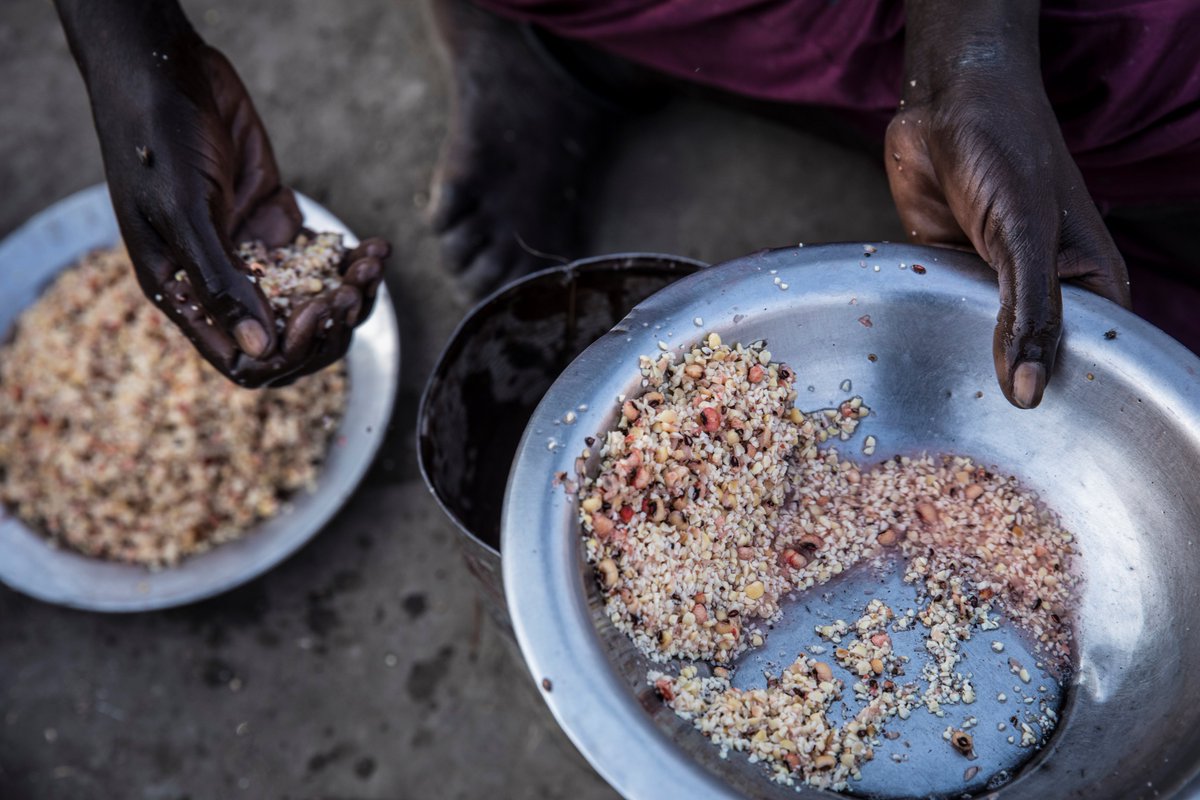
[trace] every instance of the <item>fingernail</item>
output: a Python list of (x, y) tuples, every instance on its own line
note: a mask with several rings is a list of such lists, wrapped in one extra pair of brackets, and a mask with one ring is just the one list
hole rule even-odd
[(347, 275), (351, 281), (359, 285), (364, 285), (379, 279), (382, 269), (380, 262), (376, 259), (370, 258), (364, 258), (356, 261), (348, 268)]
[(269, 339), (265, 330), (260, 323), (252, 319), (244, 319), (235, 325), (233, 332), (234, 337), (242, 351), (254, 358), (258, 358), (265, 354), (269, 343)]
[(1022, 362), (1015, 369), (1013, 375), (1013, 399), (1020, 407), (1028, 409), (1036, 406), (1040, 403), (1046, 384), (1046, 373), (1044, 365), (1034, 362)]

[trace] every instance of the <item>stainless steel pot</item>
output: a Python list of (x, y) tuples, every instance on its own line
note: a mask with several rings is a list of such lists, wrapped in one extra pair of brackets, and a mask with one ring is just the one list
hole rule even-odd
[(621, 254), (588, 259), (535, 273), (506, 287), (479, 303), (457, 328), (435, 366), (423, 393), (418, 416), (418, 456), (421, 472), (435, 498), (455, 525), (466, 563), (480, 583), (492, 614), (510, 631), (500, 570), (500, 515), (509, 468), (528, 419), (550, 385), (576, 356), (609, 330), (637, 304), (668, 284), (705, 266), (701, 262), (673, 256), (646, 254)]

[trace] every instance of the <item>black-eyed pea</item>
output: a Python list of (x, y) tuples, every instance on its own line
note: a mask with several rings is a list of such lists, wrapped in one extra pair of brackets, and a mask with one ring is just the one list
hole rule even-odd
[(614, 560), (609, 557), (598, 562), (597, 567), (603, 581), (605, 588), (611, 588), (615, 586), (619, 578), (619, 572)]
[(813, 759), (813, 765), (815, 769), (822, 771), (833, 769), (838, 764), (837, 760), (833, 755), (825, 753), (817, 756)]

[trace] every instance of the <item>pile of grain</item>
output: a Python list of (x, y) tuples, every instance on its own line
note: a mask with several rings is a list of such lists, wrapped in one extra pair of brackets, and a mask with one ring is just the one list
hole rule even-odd
[(291, 243), (282, 247), (270, 248), (258, 240), (239, 245), (238, 252), (252, 273), (251, 277), (268, 299), (274, 311), (281, 317), (286, 317), (305, 300), (322, 293), (335, 290), (341, 285), (340, 266), (346, 252), (341, 233), (306, 234), (302, 233)]
[[(1069, 568), (1074, 539), (1037, 497), (1013, 480), (958, 457), (898, 457), (866, 470), (823, 443), (848, 439), (870, 411), (858, 397), (807, 415), (792, 407), (794, 373), (759, 344), (728, 347), (715, 334), (676, 363), (671, 355), (641, 361), (646, 393), (624, 403), (619, 424), (603, 441), (599, 474), (581, 485), (580, 514), (587, 557), (595, 565), (610, 619), (653, 661), (683, 658), (718, 665), (709, 678), (690, 665), (674, 676), (655, 670), (648, 677), (671, 706), (724, 748), (742, 751), (771, 764), (778, 780), (842, 789), (872, 754), (871, 742), (891, 716), (906, 718), (917, 696), (929, 711), (942, 717), (944, 705), (976, 701), (970, 681), (957, 671), (961, 645), (975, 629), (992, 630), (996, 605), (1036, 640), (1038, 650), (1053, 667), (1064, 668), (1070, 653), (1071, 630), (1064, 617), (1076, 581)], [(901, 617), (875, 599), (852, 628), (840, 620), (816, 632), (836, 644), (835, 660), (862, 679), (852, 687), (861, 711), (839, 728), (826, 715), (844, 688), (824, 664), (802, 655), (765, 690), (734, 690), (724, 665), (765, 640), (765, 624), (778, 618), (781, 597), (822, 584), (854, 566), (889, 554), (903, 556), (906, 581), (917, 586), (925, 604), (918, 615)], [(915, 621), (925, 626), (929, 661), (922, 667), (923, 691), (917, 683), (897, 684), (904, 665), (892, 652), (887, 626), (903, 630)]]
[(653, 670), (647, 677), (679, 716), (689, 720), (727, 754), (730, 749), (748, 753), (752, 762), (764, 762), (772, 771), (774, 780), (791, 785), (798, 779), (814, 787), (841, 789), (860, 774), (860, 766), (874, 756), (873, 747), (889, 717), (908, 718), (916, 689), (891, 679), (902, 673), (901, 663), (890, 655), (890, 642), (884, 629), (893, 612), (879, 601), (874, 599), (854, 626), (863, 638), (835, 651), (839, 663), (871, 678), (870, 683), (855, 683), (855, 699), (862, 704), (852, 718), (839, 726), (833, 721), (835, 704), (843, 700), (844, 683), (833, 675), (828, 663), (813, 660), (803, 652), (777, 677), (769, 678), (767, 689), (739, 689), (731, 687), (729, 671), (716, 668), (713, 677), (699, 677), (697, 666), (685, 666), (676, 677)]

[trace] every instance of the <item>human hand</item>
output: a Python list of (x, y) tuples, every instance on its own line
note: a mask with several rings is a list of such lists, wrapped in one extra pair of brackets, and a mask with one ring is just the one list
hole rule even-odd
[[(280, 385), (328, 365), (346, 352), (354, 326), (366, 318), (375, 296), (389, 248), (382, 239), (367, 240), (343, 262), (343, 284), (334, 292), (320, 294), (295, 309), (282, 328), (236, 251), (233, 242), (258, 238), (273, 247), (289, 243), (300, 230), (301, 216), (292, 191), (282, 184), (267, 134), (244, 87), (229, 61), (197, 36), (174, 3), (152, 3), (132, 19), (129, 4), (101, 2), (92, 5), (60, 0), (60, 14), (88, 86), (116, 216), (143, 290), (189, 338), (203, 356), (228, 377), (245, 386)], [(97, 27), (112, 36), (94, 36)]]
[[(974, 250), (999, 273), (1000, 306), (993, 344), (995, 371), (1006, 399), (1022, 409), (1038, 406), (1053, 368), (1062, 326), (1061, 278), (1070, 280), (1127, 308), (1131, 303), (1126, 266), (1091, 199), (1067, 147), (1040, 80), (1035, 36), (1031, 44), (1013, 40), (1019, 25), (1008, 25), (1000, 41), (972, 40), (955, 49), (953, 31), (937, 30), (938, 47), (910, 41), (904, 99), (886, 134), (885, 155), (890, 186), (903, 224), (914, 242)], [(909, 37), (934, 34), (921, 29), (919, 17)]]

